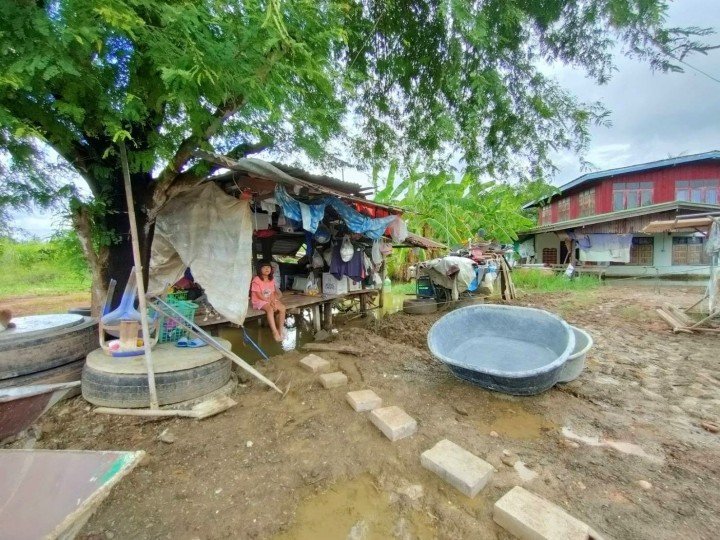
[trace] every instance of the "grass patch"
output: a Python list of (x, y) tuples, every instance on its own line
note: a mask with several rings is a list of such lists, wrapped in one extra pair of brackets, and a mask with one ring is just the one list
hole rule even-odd
[(34, 241), (18, 242), (7, 239), (0, 239), (0, 264), (3, 270), (0, 274), (0, 299), (4, 299), (22, 296), (63, 294), (88, 291), (91, 284), (90, 274), (79, 251), (79, 246), (75, 246), (76, 239), (68, 234), (46, 242)]
[(398, 283), (393, 282), (391, 290), (393, 294), (414, 294), (416, 291), (416, 285), (414, 281), (410, 282)]
[(599, 277), (590, 275), (582, 275), (569, 279), (563, 274), (550, 273), (539, 269), (518, 269), (512, 272), (512, 278), (516, 288), (526, 292), (534, 293), (570, 291), (580, 291), (591, 290), (601, 285), (602, 283)]

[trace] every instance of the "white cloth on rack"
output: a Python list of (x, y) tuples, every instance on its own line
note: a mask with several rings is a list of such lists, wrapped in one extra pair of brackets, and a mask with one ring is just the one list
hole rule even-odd
[(630, 251), (633, 235), (631, 234), (587, 234), (590, 243), (589, 247), (580, 247), (580, 260), (586, 262), (605, 262), (630, 263)]

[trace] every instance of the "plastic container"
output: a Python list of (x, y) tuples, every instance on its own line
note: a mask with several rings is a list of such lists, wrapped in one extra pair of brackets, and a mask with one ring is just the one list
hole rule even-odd
[(391, 292), (392, 287), (392, 283), (389, 277), (385, 277), (384, 281), (383, 282), (383, 292)]
[[(159, 343), (177, 342), (181, 337), (189, 337), (189, 334), (183, 325), (179, 324), (172, 318), (163, 316), (160, 324)], [(192, 302), (185, 300), (178, 300), (168, 297), (167, 303), (187, 319), (193, 322), (198, 305)]]
[(570, 325), (557, 316), (546, 311), (524, 307), (493, 305), (477, 305), (458, 309), (442, 317), (430, 329), (427, 340), (431, 353), (450, 368), (457, 377), (488, 389), (516, 395), (532, 395), (545, 391), (558, 382), (561, 370), (575, 347), (575, 337)]
[(592, 338), (589, 333), (584, 330), (571, 326), (573, 332), (575, 337), (575, 347), (572, 353), (568, 358), (560, 374), (558, 382), (562, 383), (566, 383), (576, 379), (581, 373), (584, 368), (587, 353), (594, 343)]

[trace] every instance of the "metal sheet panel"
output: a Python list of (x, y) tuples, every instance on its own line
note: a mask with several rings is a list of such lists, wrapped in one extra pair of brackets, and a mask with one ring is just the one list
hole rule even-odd
[(41, 538), (57, 538), (64, 534), (76, 532), (90, 516), (97, 506), (109, 493), (111, 487), (131, 470), (143, 456), (145, 452), (99, 451), (0, 450), (0, 529), (0, 536), (17, 540), (33, 540)]

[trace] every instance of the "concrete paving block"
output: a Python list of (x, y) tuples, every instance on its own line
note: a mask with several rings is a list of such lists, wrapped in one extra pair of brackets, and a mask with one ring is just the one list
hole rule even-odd
[(376, 393), (371, 390), (361, 390), (359, 391), (354, 391), (346, 393), (346, 399), (355, 411), (360, 412), (372, 410), (382, 406), (382, 400)]
[(370, 414), (370, 419), (374, 425), (384, 433), (392, 442), (413, 435), (417, 430), (417, 422), (403, 410), (399, 407), (395, 406), (383, 407), (385, 408), (374, 409)]
[(435, 473), (468, 497), (474, 497), (488, 482), (494, 471), (494, 467), (490, 464), (447, 439), (443, 439), (430, 449), (422, 453), (421, 460), (423, 467)]
[(300, 360), (300, 364), (306, 369), (314, 373), (320, 373), (328, 369), (331, 364), (326, 360), (314, 354), (310, 354)]
[(516, 486), (508, 492), (495, 503), (493, 511), (493, 518), (496, 523), (521, 540), (586, 540), (600, 537), (589, 526), (565, 512), (562, 508), (526, 490), (520, 486)]
[(346, 385), (348, 381), (348, 377), (342, 372), (334, 372), (332, 373), (324, 374), (320, 375), (320, 380), (323, 386), (327, 389), (334, 388)]

